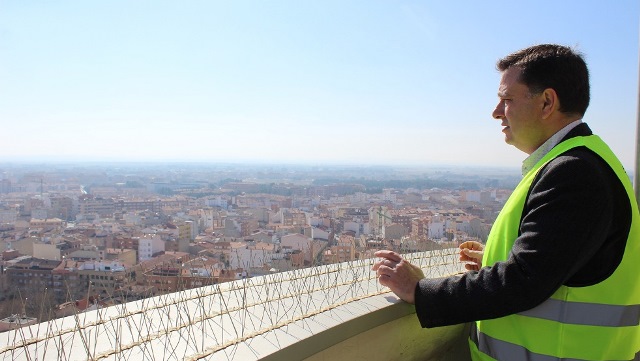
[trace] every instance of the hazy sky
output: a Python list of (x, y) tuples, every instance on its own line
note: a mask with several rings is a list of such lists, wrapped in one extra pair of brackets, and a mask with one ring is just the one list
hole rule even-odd
[(526, 155), (505, 143), (499, 121), (491, 119), (499, 78), (494, 62), (508, 53), (536, 43), (551, 42), (574, 46), (585, 54), (591, 72), (592, 102), (584, 120), (611, 145), (629, 171), (634, 166), (638, 91), (638, 43), (640, 6), (638, 1), (547, 0), (531, 2), (479, 1), (212, 1), (57, 1), (0, 0), (0, 161), (112, 160), (207, 161), (243, 161), (316, 164), (333, 163), (364, 164), (463, 164), (519, 166)]

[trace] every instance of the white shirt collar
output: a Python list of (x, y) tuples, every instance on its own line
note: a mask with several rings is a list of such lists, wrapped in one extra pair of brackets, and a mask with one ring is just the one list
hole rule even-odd
[(581, 118), (567, 125), (553, 135), (525, 159), (522, 164), (522, 176), (526, 175), (535, 165), (542, 158), (566, 136), (573, 128), (582, 123)]

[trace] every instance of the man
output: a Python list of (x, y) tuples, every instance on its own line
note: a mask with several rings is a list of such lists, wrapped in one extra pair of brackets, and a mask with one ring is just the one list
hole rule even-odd
[(640, 219), (637, 205), (629, 179), (620, 163), (609, 149), (581, 120), (589, 104), (589, 77), (587, 67), (581, 55), (564, 46), (544, 44), (526, 48), (499, 60), (497, 64), (501, 77), (498, 93), (499, 101), (492, 116), (501, 122), (506, 142), (529, 155), (523, 163), (523, 178), (504, 206), (493, 226), (484, 249), (475, 244), (464, 244), (460, 259), (472, 261), (481, 255), (483, 260), (467, 266), (471, 270), (460, 277), (425, 279), (421, 270), (392, 251), (380, 251), (375, 254), (381, 259), (373, 265), (380, 283), (388, 287), (402, 299), (416, 305), (416, 313), (423, 327), (433, 327), (474, 321), (469, 342), (472, 358), (476, 360), (640, 360), (640, 236)]

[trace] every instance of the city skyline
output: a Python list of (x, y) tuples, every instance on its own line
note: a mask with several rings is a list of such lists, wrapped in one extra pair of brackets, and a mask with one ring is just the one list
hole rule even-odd
[(535, 43), (552, 42), (573, 46), (584, 53), (591, 72), (592, 101), (584, 120), (611, 146), (629, 172), (634, 167), (638, 87), (638, 17), (640, 6), (636, 1), (603, 2), (562, 1), (544, 1), (531, 8), (518, 4), (462, 2), (458, 7), (445, 3), (325, 2), (314, 4), (281, 1), (269, 3), (255, 2), (126, 2), (92, 3), (65, 1), (52, 3), (0, 2), (0, 118), (3, 124), (1, 162), (114, 161), (238, 162), (316, 164), (427, 165), (440, 164), (517, 167), (527, 155), (504, 143), (499, 122), (491, 119), (499, 78), (494, 61), (508, 53)]

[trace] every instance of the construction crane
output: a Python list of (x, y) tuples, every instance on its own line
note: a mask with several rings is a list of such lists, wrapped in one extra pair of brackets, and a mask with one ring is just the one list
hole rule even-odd
[(384, 222), (383, 218), (385, 218), (391, 220), (393, 218), (385, 214), (386, 210), (386, 208), (384, 213), (383, 211), (383, 207), (379, 206), (377, 210), (378, 220), (378, 228), (378, 235), (383, 236), (383, 230)]

